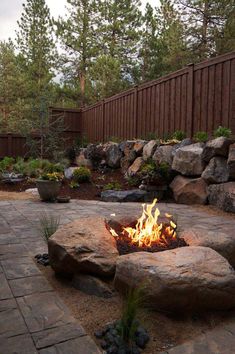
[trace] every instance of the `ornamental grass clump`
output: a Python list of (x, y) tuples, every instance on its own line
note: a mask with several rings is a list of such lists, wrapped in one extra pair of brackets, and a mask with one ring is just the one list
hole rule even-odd
[(59, 227), (60, 223), (60, 217), (49, 214), (48, 215), (45, 211), (44, 213), (42, 213), (39, 219), (40, 223), (40, 227), (39, 229), (42, 236), (45, 240), (47, 243), (49, 239), (55, 232), (56, 232)]

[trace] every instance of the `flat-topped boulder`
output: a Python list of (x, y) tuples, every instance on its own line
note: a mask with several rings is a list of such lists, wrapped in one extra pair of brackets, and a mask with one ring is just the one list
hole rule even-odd
[(200, 246), (209, 247), (213, 249), (223, 256), (223, 257), (227, 259), (230, 264), (235, 268), (235, 229), (234, 232), (227, 233), (219, 231), (206, 230), (205, 228), (202, 228), (198, 227), (189, 228), (180, 233), (180, 237), (184, 238), (185, 242), (190, 246)]
[(138, 189), (135, 189), (131, 190), (120, 191), (112, 190), (108, 190), (101, 192), (101, 200), (107, 202), (152, 202), (153, 198), (161, 199), (163, 194), (163, 190), (161, 188), (159, 191), (159, 189), (151, 191), (142, 190)]
[(198, 143), (194, 144), (182, 147), (176, 150), (173, 160), (172, 167), (172, 169), (186, 176), (200, 176), (205, 168), (205, 164), (202, 159), (203, 145), (204, 144)]
[(170, 185), (171, 190), (172, 189), (175, 201), (178, 203), (187, 204), (206, 204), (207, 200), (208, 193), (207, 192), (207, 185), (205, 181), (201, 178), (189, 178), (178, 175), (174, 179)]
[(86, 273), (101, 276), (110, 276), (114, 274), (116, 262), (118, 256), (118, 252), (116, 247), (116, 243), (113, 237), (106, 228), (103, 217), (90, 217), (88, 218), (81, 218), (59, 228), (49, 240), (48, 245), (50, 264), (55, 271), (55, 272), (70, 275), (82, 273)]
[(229, 182), (227, 183), (217, 184), (213, 184), (208, 187), (208, 196), (209, 204), (214, 205), (220, 209), (225, 210), (223, 211), (231, 212), (235, 213), (235, 182)]
[(226, 259), (210, 248), (206, 247), (195, 247), (184, 247), (157, 253), (140, 252), (122, 256), (118, 259), (116, 268), (115, 281), (115, 287), (120, 291), (124, 293), (129, 289), (142, 286), (146, 305), (159, 310), (178, 311), (210, 309), (221, 310), (230, 309), (235, 307), (235, 272)]
[(203, 150), (203, 152), (202, 157), (204, 161), (209, 162), (211, 158), (218, 155), (219, 156), (227, 157), (228, 155), (229, 147), (233, 142), (233, 140), (225, 137), (219, 137), (217, 138), (216, 138), (207, 142)]

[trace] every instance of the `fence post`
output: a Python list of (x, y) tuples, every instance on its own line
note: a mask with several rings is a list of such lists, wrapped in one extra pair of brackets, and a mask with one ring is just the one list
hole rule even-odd
[(102, 106), (101, 104), (102, 110), (102, 123), (103, 127), (102, 136), (102, 141), (105, 142), (105, 101), (103, 98), (102, 102)]
[(12, 135), (10, 134), (8, 134), (8, 142), (7, 151), (7, 155), (10, 157), (12, 157)]
[(187, 128), (187, 133), (191, 138), (193, 135), (193, 128), (194, 130), (193, 123), (193, 114), (194, 94), (194, 64), (192, 63), (190, 64), (188, 64), (188, 71), (187, 90), (187, 120), (186, 124)]
[(135, 128), (135, 136), (134, 138), (138, 139), (138, 85), (136, 85), (134, 89), (134, 112)]

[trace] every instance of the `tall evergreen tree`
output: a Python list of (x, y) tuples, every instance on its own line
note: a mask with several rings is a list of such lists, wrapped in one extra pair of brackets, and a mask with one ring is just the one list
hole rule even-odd
[(55, 74), (54, 70), (57, 58), (57, 54), (53, 37), (53, 27), (49, 9), (44, 0), (26, 0), (26, 2), (23, 6), (23, 11), (20, 20), (18, 21), (17, 44), (22, 71), (26, 73), (28, 85), (28, 102), (29, 108), (37, 115), (31, 118), (36, 121), (40, 120), (39, 114), (41, 101), (44, 100), (49, 104), (47, 97), (52, 84), (52, 79)]
[[(196, 61), (200, 61), (206, 58), (219, 54), (217, 44), (219, 39), (221, 44), (224, 36), (223, 47), (225, 45), (226, 37), (225, 39), (224, 35), (225, 31), (227, 36), (232, 30), (229, 25), (229, 21), (231, 25), (232, 18), (231, 14), (234, 14), (235, 0), (177, 0), (176, 2), (181, 12), (184, 19), (187, 30), (188, 43), (191, 54), (192, 60)], [(229, 26), (230, 30), (225, 30), (225, 26)]]
[(19, 68), (17, 58), (14, 47), (13, 43), (9, 40), (8, 42), (0, 41), (0, 125), (1, 131), (13, 131), (19, 128), (18, 119), (22, 113), (23, 105), (23, 101), (25, 97), (25, 77), (21, 72)]
[[(96, 33), (98, 24), (99, 8), (96, 0), (67, 0), (68, 5), (68, 14), (66, 19), (61, 18), (56, 22), (57, 28), (57, 34), (60, 39), (65, 50), (62, 60), (64, 67), (63, 74), (64, 72), (65, 81), (70, 85), (72, 81), (75, 81), (72, 85), (78, 89), (79, 88), (78, 97), (83, 105), (89, 98), (88, 95), (89, 82), (88, 84), (88, 72), (97, 54), (97, 44)], [(79, 81), (79, 85), (76, 84), (76, 81)]]
[(137, 50), (139, 43), (141, 31), (142, 17), (140, 9), (140, 0), (110, 0), (101, 2), (102, 16), (104, 21), (99, 28), (101, 35), (100, 37), (102, 45), (102, 50), (105, 54), (121, 63), (122, 80), (133, 81), (132, 72), (137, 61)]

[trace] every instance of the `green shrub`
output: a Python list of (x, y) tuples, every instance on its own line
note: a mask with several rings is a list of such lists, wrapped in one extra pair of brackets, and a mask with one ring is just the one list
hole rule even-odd
[(103, 189), (106, 190), (121, 190), (121, 186), (119, 182), (111, 182), (107, 184), (106, 184)]
[(152, 140), (159, 140), (158, 136), (156, 132), (149, 132), (145, 135), (141, 137), (143, 138), (141, 139), (149, 141)]
[(176, 140), (181, 141), (186, 138), (186, 134), (185, 132), (180, 130), (177, 130), (173, 133), (172, 138)]
[(219, 126), (214, 132), (214, 134), (213, 134), (215, 138), (220, 137), (224, 137), (228, 138), (230, 137), (232, 133), (231, 129), (225, 127)]
[(44, 211), (44, 213), (42, 213), (39, 219), (40, 223), (40, 230), (42, 237), (46, 240), (44, 241), (48, 242), (49, 238), (56, 232), (60, 224), (60, 217), (55, 216), (51, 215), (47, 215)]
[(78, 136), (75, 142), (77, 148), (86, 148), (88, 146), (89, 142), (89, 141), (86, 135), (81, 135), (83, 136)]
[(91, 172), (88, 168), (84, 167), (78, 167), (80, 168), (76, 168), (73, 173), (73, 180), (78, 183), (89, 182), (91, 177)]
[(208, 139), (208, 134), (204, 131), (200, 131), (196, 133), (195, 132), (194, 139), (198, 142), (206, 142)]
[(160, 163), (158, 167), (160, 175), (165, 178), (168, 178), (169, 177), (170, 167), (168, 163), (164, 162)]
[(4, 157), (0, 162), (0, 171), (3, 172), (8, 170), (11, 169), (15, 161), (15, 159), (11, 157)]

